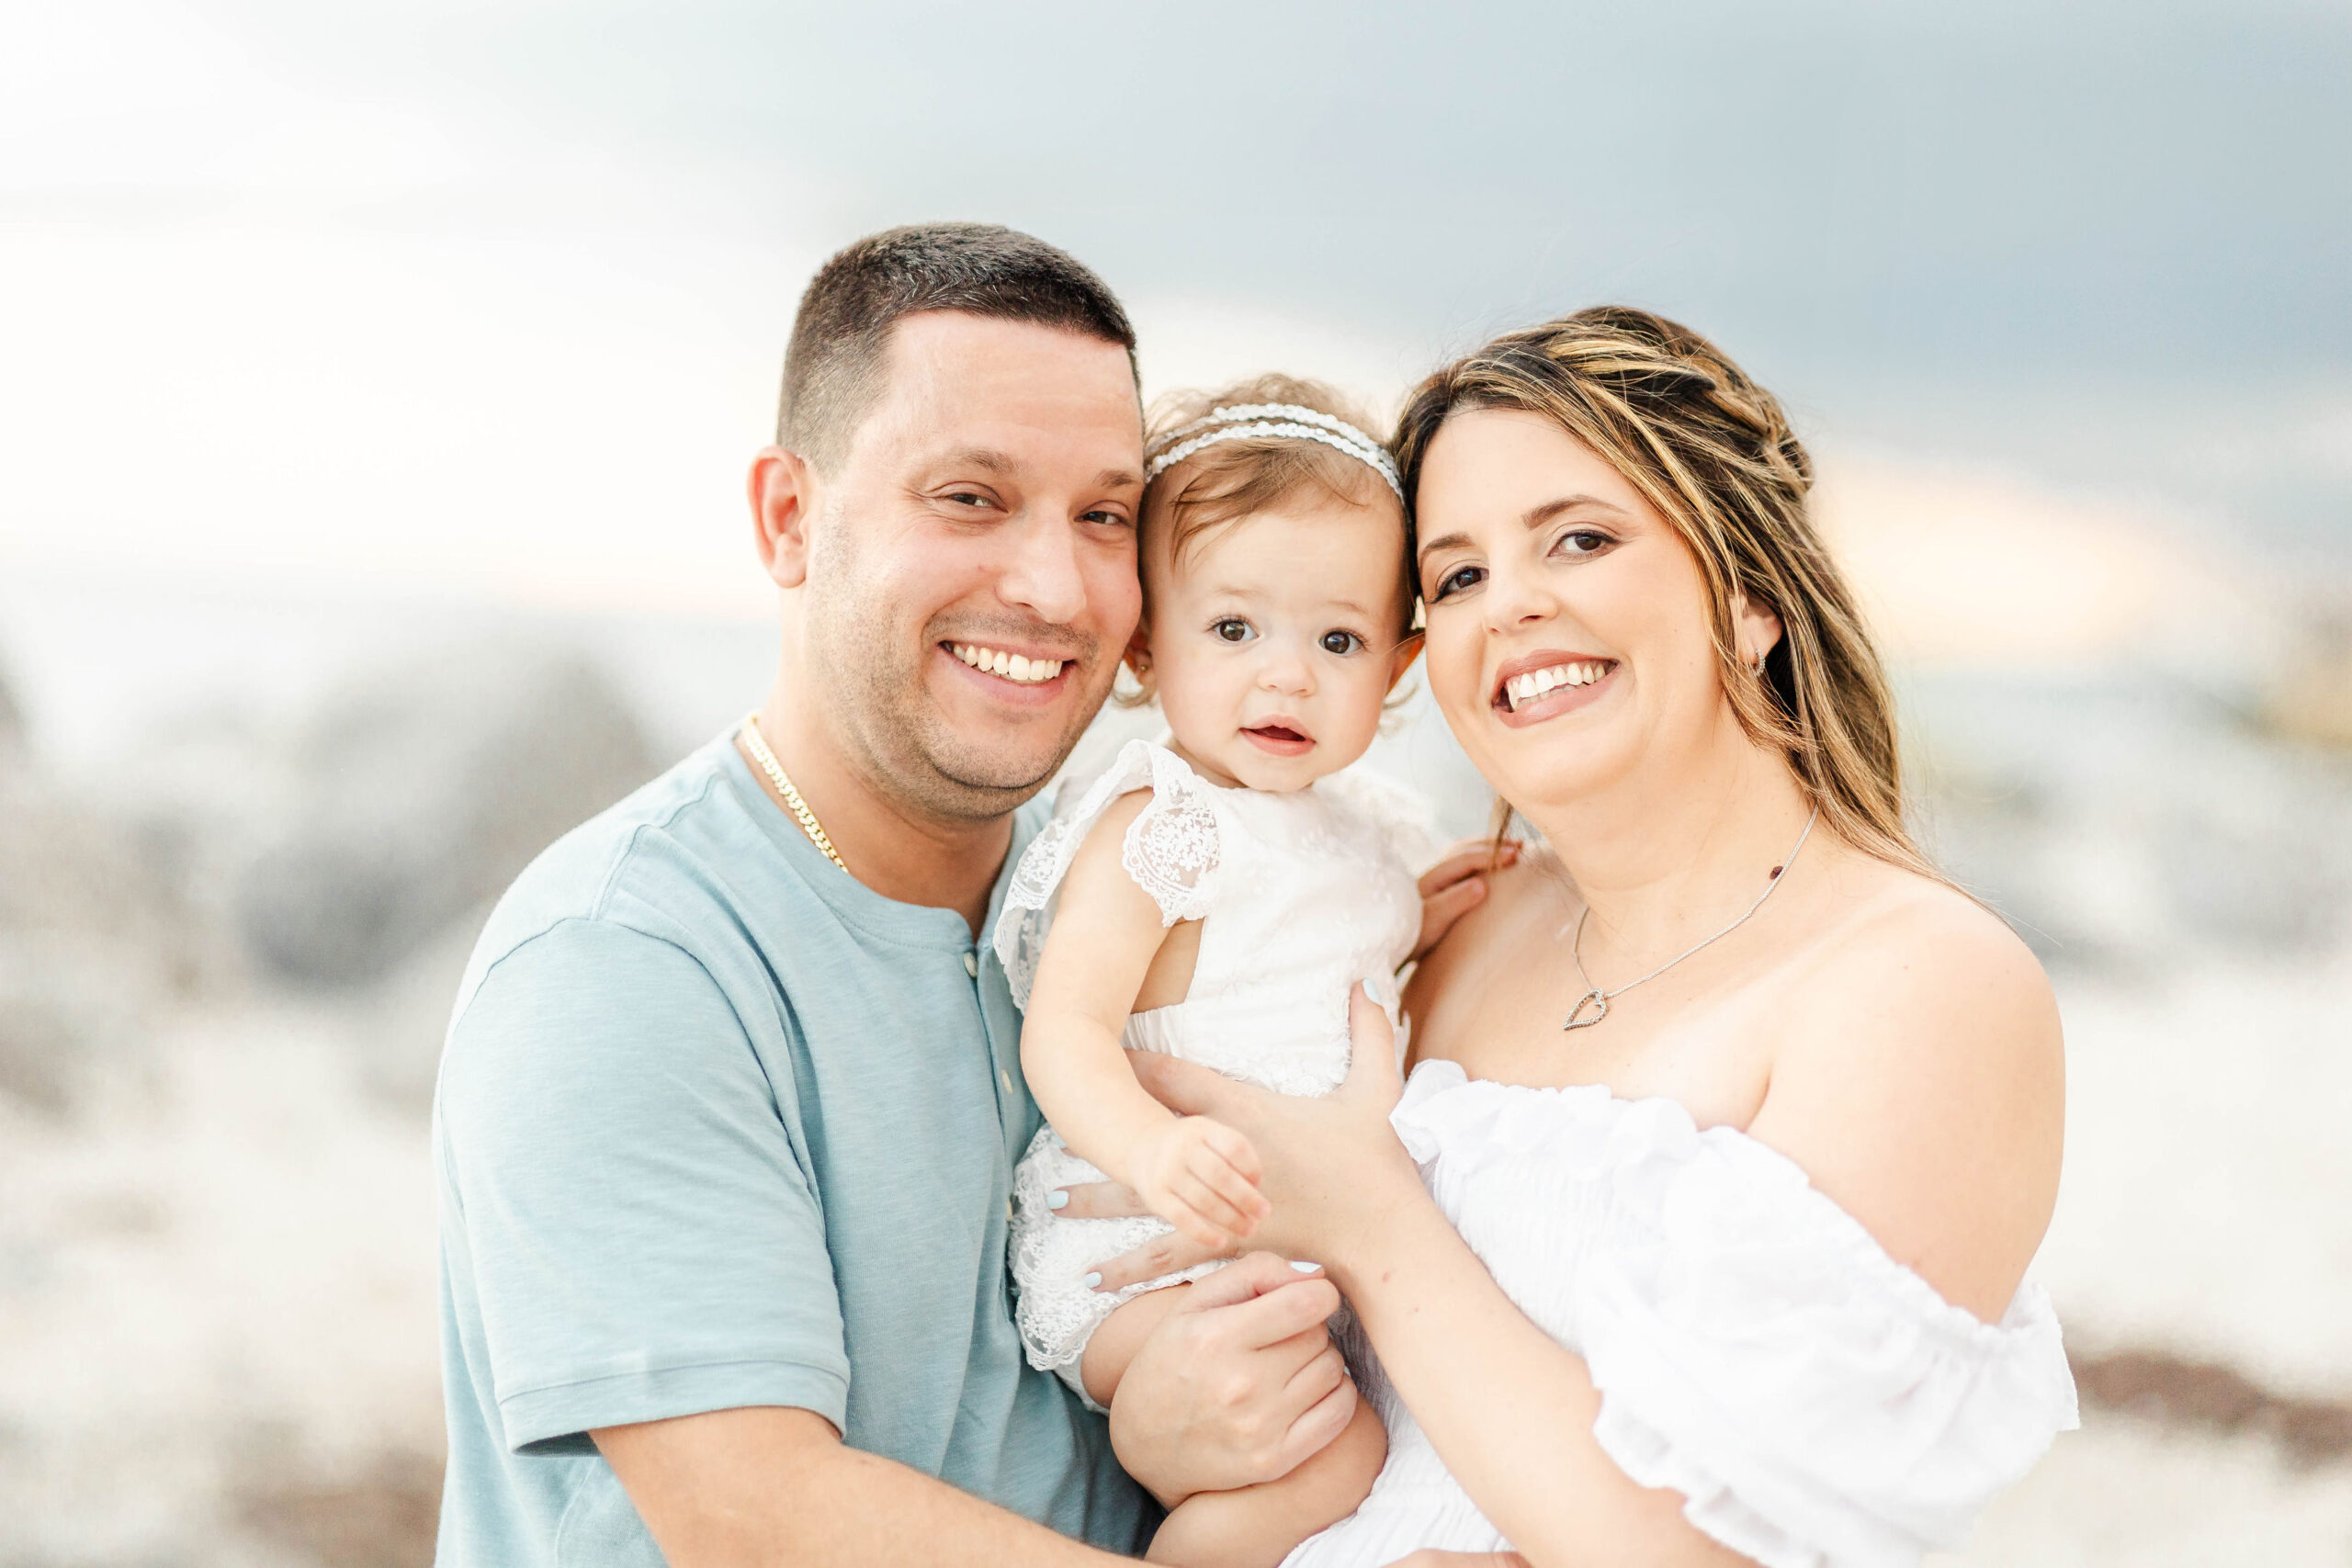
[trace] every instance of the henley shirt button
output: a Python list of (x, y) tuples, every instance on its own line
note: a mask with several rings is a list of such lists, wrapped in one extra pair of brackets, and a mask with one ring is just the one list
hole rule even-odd
[(1000, 1069), (1000, 1081), (1004, 1093), (1009, 1095), (1013, 1091), (1007, 1070)]
[(978, 965), (976, 953), (968, 951), (963, 956), (963, 962), (968, 976), (976, 979), (978, 972)]

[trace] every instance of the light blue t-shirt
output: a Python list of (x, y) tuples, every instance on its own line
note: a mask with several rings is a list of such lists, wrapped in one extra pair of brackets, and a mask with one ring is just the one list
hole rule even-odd
[[(831, 863), (760, 788), (724, 737), (541, 854), (500, 901), (468, 967), (442, 1064), (434, 1120), (440, 1201), (443, 1356), (450, 1450), (437, 1551), (442, 1566), (659, 1563), (660, 1553), (587, 1430), (741, 1405), (793, 1405), (823, 1414), (852, 1446), (896, 1460), (1063, 1532), (1122, 1552), (1140, 1550), (1158, 1513), (1115, 1463), (1104, 1427), (1055, 1378), (1027, 1367), (1014, 1325), (1005, 1259), (1012, 1168), (1041, 1121), (1020, 1072), (1017, 1014), (1001, 967), (955, 911), (887, 900)], [(990, 905), (989, 926), (1038, 815), (1024, 809)]]

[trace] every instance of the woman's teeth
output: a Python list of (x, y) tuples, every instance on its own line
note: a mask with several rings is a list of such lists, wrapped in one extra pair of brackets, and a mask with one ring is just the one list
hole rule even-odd
[(1051, 680), (1060, 672), (1066, 661), (1058, 660), (1035, 660), (975, 645), (953, 644), (950, 648), (955, 656), (971, 667), (1021, 683), (1037, 683)]
[(1506, 682), (1505, 691), (1510, 707), (1514, 711), (1525, 704), (1540, 698), (1557, 687), (1590, 684), (1601, 679), (1611, 667), (1611, 661), (1585, 661), (1552, 666), (1513, 677)]

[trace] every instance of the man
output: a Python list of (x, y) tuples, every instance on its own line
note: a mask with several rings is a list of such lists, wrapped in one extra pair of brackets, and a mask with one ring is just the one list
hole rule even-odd
[(1278, 1476), (1345, 1425), (1354, 1395), (1321, 1328), (1336, 1292), (1262, 1254), (1206, 1280), (1136, 1358), (1114, 1432), (1022, 1358), (1004, 1267), (1011, 1169), (1039, 1123), (1019, 1068), (1016, 1014), (986, 935), (1037, 816), (1020, 810), (1053, 775), (1103, 699), (1140, 610), (1134, 541), (1143, 468), (1132, 327), (1102, 283), (1052, 246), (999, 228), (956, 224), (895, 230), (853, 245), (823, 267), (803, 299), (787, 353), (777, 436), (750, 476), (757, 551), (780, 592), (783, 644), (775, 686), (757, 716), (542, 854), (499, 904), (463, 981), (435, 1100), (449, 1460), (438, 1552), (442, 1563), (1080, 1563), (1147, 1545), (1159, 1510), (1119, 1463), (1164, 1499)]

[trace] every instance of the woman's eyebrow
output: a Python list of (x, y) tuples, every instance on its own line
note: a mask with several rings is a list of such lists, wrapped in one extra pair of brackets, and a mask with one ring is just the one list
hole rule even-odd
[[(1596, 508), (1620, 517), (1629, 516), (1622, 507), (1597, 496), (1579, 493), (1554, 499), (1538, 504), (1521, 514), (1522, 526), (1531, 529), (1540, 526), (1566, 512), (1581, 508)], [(1417, 558), (1425, 558), (1435, 552), (1471, 545), (1473, 541), (1466, 533), (1458, 531), (1425, 542), (1419, 547)]]
[(1548, 501), (1530, 509), (1522, 517), (1523, 525), (1532, 529), (1550, 521), (1565, 512), (1583, 508), (1596, 508), (1621, 517), (1627, 515), (1623, 509), (1601, 498), (1589, 494), (1577, 493)]

